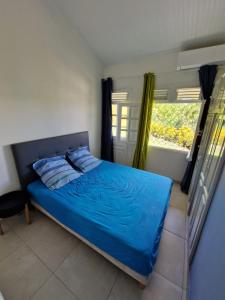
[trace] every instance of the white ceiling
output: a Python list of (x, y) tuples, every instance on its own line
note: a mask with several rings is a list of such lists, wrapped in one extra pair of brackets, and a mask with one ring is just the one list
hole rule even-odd
[(69, 22), (78, 29), (81, 35), (85, 38), (89, 45), (105, 65), (113, 64), (123, 62), (157, 52), (178, 48), (184, 49), (202, 46), (206, 46), (218, 43), (225, 43), (225, 0), (53, 0), (52, 3), (57, 3), (58, 7), (63, 13)]

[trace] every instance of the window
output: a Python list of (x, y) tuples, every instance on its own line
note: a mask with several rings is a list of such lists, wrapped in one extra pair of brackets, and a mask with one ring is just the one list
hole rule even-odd
[(139, 104), (137, 103), (132, 103), (128, 101), (128, 93), (126, 92), (115, 92), (117, 93), (112, 93), (112, 134), (115, 140), (115, 141), (120, 142), (136, 142), (138, 124), (139, 114)]
[(159, 89), (161, 90), (156, 90), (154, 91), (154, 95), (155, 101), (167, 101), (168, 97), (168, 90), (166, 89)]
[[(200, 88), (180, 88), (176, 90), (176, 100), (170, 101), (168, 100), (169, 90), (165, 89), (155, 90), (154, 94), (155, 98), (153, 108), (151, 128), (151, 135), (149, 143), (151, 145), (165, 148), (183, 150), (187, 150), (191, 149), (192, 144), (195, 134), (195, 132), (201, 106), (201, 97)], [(130, 102), (128, 99), (128, 92), (118, 92), (112, 94), (112, 133), (116, 142), (126, 142), (135, 143), (137, 138), (137, 134), (140, 110), (140, 102)]]
[(190, 102), (191, 101), (196, 101), (200, 100), (201, 92), (200, 93), (200, 88), (179, 88), (181, 89), (177, 89), (177, 100), (186, 101)]
[(151, 127), (151, 131), (150, 144), (156, 146), (166, 148), (182, 150), (190, 150), (194, 139), (196, 127), (198, 120), (201, 105), (200, 96), (201, 98), (200, 88), (186, 88), (182, 89), (177, 89), (177, 99), (174, 101), (164, 101), (156, 100), (153, 106), (152, 120)]
[(126, 101), (127, 99), (128, 93), (126, 92), (115, 92), (113, 93), (112, 94), (112, 101)]

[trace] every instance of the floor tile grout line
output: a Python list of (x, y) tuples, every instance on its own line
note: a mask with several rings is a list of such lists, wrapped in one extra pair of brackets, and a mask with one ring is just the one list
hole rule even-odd
[[(25, 244), (20, 247), (18, 248), (20, 248), (24, 246), (28, 247), (29, 249), (38, 260), (39, 261), (42, 263), (42, 259), (41, 261), (40, 259), (29, 246), (30, 245), (27, 245), (25, 241), (12, 229), (14, 228), (11, 228), (11, 229), (16, 236)], [(31, 299), (39, 290), (45, 283), (46, 285), (46, 282), (50, 279), (53, 274), (51, 270), (50, 271), (50, 276), (47, 277), (45, 281), (44, 279), (44, 281), (38, 288), (29, 298)], [(7, 256), (8, 258), (11, 254), (12, 255), (19, 249), (17, 249)], [(47, 268), (49, 272), (49, 269), (44, 263), (45, 267), (47, 267)]]
[(107, 295), (106, 300), (108, 300), (116, 283), (118, 279), (119, 275), (119, 268), (117, 271), (117, 276), (116, 274), (115, 279), (109, 292), (108, 297)]
[[(184, 276), (184, 271), (183, 269), (182, 282), (182, 286), (180, 286), (173, 282), (164, 275), (159, 272), (160, 271), (156, 272), (156, 271), (154, 272), (158, 274), (170, 282), (183, 290)], [(164, 230), (183, 240), (184, 242), (184, 250), (185, 252), (185, 245), (186, 239), (185, 239), (178, 235), (164, 228), (162, 229)], [(185, 266), (185, 253), (184, 253), (183, 268), (184, 270)]]
[(185, 209), (179, 207), (175, 205), (170, 203), (169, 207), (172, 208), (174, 208), (184, 213), (188, 212), (187, 211), (186, 207)]
[[(29, 248), (32, 252), (46, 267), (50, 272), (54, 274), (56, 270), (57, 270), (59, 266), (58, 265), (55, 271), (51, 270), (48, 266), (42, 259), (33, 249), (28, 243), (28, 242), (23, 239), (13, 228), (13, 225), (11, 229), (17, 237)], [(72, 252), (75, 248), (75, 245), (74, 247), (71, 251), (64, 259), (62, 263), (64, 262), (64, 261)], [(29, 224), (32, 225), (32, 224), (33, 223)], [(61, 263), (59, 264), (60, 266), (61, 264)]]
[[(40, 262), (44, 264), (44, 265), (48, 270), (49, 272), (53, 274), (54, 273), (47, 265), (41, 258), (31, 247), (24, 239), (20, 237), (21, 239), (24, 243), (30, 250), (37, 258)], [(14, 230), (13, 230), (16, 235), (19, 236)]]
[[(18, 248), (19, 249), (24, 245), (19, 246), (21, 247), (14, 249), (16, 250), (11, 251), (13, 252), (7, 255), (6, 254), (6, 258), (5, 256), (4, 258), (0, 260), (0, 264), (6, 259), (10, 256), (13, 255), (17, 250), (18, 252)], [(12, 228), (9, 228), (9, 231), (11, 231), (15, 234), (17, 238), (19, 238), (20, 241), (25, 244), (24, 240), (19, 236), (16, 234)], [(6, 234), (7, 234), (7, 232), (3, 233)]]
[[(71, 252), (64, 260), (60, 266), (58, 266), (56, 270), (54, 272), (55, 277), (71, 292), (77, 299), (77, 300), (81, 300), (76, 293), (73, 293), (75, 292), (71, 290), (70, 287), (68, 287), (64, 281), (56, 274), (57, 271), (63, 263), (72, 253), (75, 248), (74, 246), (74, 248)], [(109, 294), (106, 299), (107, 300), (111, 292), (112, 288), (113, 288), (116, 281), (119, 274), (119, 270), (117, 270), (118, 274), (117, 276), (116, 275), (111, 289), (110, 290)], [(79, 241), (81, 243), (77, 246), (80, 247), (81, 247), (83, 243)]]
[[(76, 247), (78, 247), (81, 245), (75, 245), (69, 253), (57, 267), (53, 272), (40, 257), (36, 253), (29, 245), (15, 230), (14, 226), (9, 226), (9, 231), (13, 232), (24, 245), (28, 247), (41, 263), (43, 263), (48, 270), (49, 270), (50, 274), (47, 278), (30, 297), (31, 300), (41, 288), (54, 276), (60, 281), (67, 290), (79, 300), (80, 299), (56, 274), (57, 271), (67, 258), (69, 257)], [(175, 286), (182, 290), (182, 293), (187, 290), (184, 286), (184, 274), (185, 270), (184, 269), (183, 276), (183, 283), (181, 288), (180, 285), (179, 285), (173, 282), (159, 272), (155, 272)], [(119, 272), (117, 272), (117, 274), (106, 298), (106, 300), (109, 299), (109, 298), (116, 283), (119, 277)], [(182, 239), (186, 242), (186, 239), (179, 235), (164, 228), (164, 230), (175, 236)], [(15, 253), (17, 249), (14, 251), (5, 257), (5, 258), (0, 261), (0, 264), (11, 255)], [(184, 248), (184, 260), (185, 258), (185, 246)]]
[(30, 300), (33, 299), (33, 298), (40, 290), (46, 283), (47, 285), (47, 282), (51, 279), (54, 274), (52, 272), (51, 275), (40, 285), (36, 291), (34, 291), (34, 292), (29, 298)]
[(21, 248), (25, 245), (20, 245), (22, 246), (18, 246), (20, 247), (12, 251), (13, 252), (7, 255), (7, 256), (0, 260), (0, 265), (8, 258), (15, 253), (17, 252), (15, 251), (19, 251), (17, 250)]
[(79, 244), (78, 245), (74, 245), (73, 249), (70, 251), (70, 252), (63, 260), (57, 267), (53, 272), (55, 274), (60, 267), (65, 261), (70, 255), (71, 257), (72, 252), (74, 251), (76, 247), (80, 247), (81, 245), (81, 243), (78, 239)]
[(186, 280), (186, 284), (185, 281), (185, 273), (187, 273), (186, 276), (188, 276), (188, 243), (186, 239), (185, 243), (184, 252), (184, 265), (183, 280), (183, 289), (186, 290), (187, 290), (187, 277)]
[(69, 292), (74, 296), (75, 296), (77, 300), (82, 300), (78, 297), (79, 296), (75, 294), (77, 293), (73, 293), (75, 292), (71, 290), (59, 276), (55, 273), (53, 275), (58, 279)]
[[(11, 229), (15, 234), (16, 236), (20, 238), (22, 242), (26, 245), (37, 258), (41, 263), (43, 263), (50, 273), (50, 275), (38, 288), (32, 295), (30, 298), (31, 300), (37, 292), (49, 281), (52, 276), (54, 276), (68, 289), (72, 294), (73, 295), (78, 299), (76, 300), (80, 300), (80, 298), (68, 288), (62, 280), (57, 276), (55, 272), (58, 270), (59, 266), (57, 268), (55, 271), (52, 271), (46, 264), (27, 243), (24, 239), (19, 236), (13, 229), (13, 226)], [(66, 260), (65, 259), (69, 257), (69, 256), (75, 248), (75, 245), (74, 247), (69, 254), (65, 258), (62, 263)]]
[(37, 289), (29, 298), (30, 299), (32, 299), (37, 292), (43, 287), (54, 274), (51, 269), (47, 266), (45, 262), (43, 262), (41, 258), (36, 254), (32, 248), (28, 245), (26, 241), (22, 238), (14, 231), (13, 227), (12, 226), (12, 230), (16, 235), (18, 237), (22, 240), (27, 248), (29, 248), (29, 249), (38, 260), (39, 261), (45, 266), (50, 273), (50, 274)]
[[(56, 269), (53, 274), (54, 274), (54, 275), (64, 286), (66, 288), (78, 299), (76, 300), (80, 300), (80, 297), (79, 299), (78, 295), (75, 294), (74, 291), (71, 290), (66, 284), (56, 273), (59, 269), (60, 267), (65, 261), (70, 255), (71, 257), (71, 255), (74, 250), (76, 246), (75, 246), (74, 247), (64, 260), (60, 264)], [(78, 247), (82, 246), (81, 245), (81, 243), (79, 240), (79, 244), (77, 246)]]
[[(188, 236), (189, 228), (188, 224), (189, 220), (189, 218), (187, 215), (186, 226), (186, 232), (185, 249), (185, 260), (186, 266), (185, 264), (186, 270), (185, 268), (186, 276), (185, 289), (187, 290), (189, 270), (189, 253), (188, 249), (189, 245), (189, 234)], [(184, 285), (183, 283), (183, 287), (184, 289)]]
[(173, 190), (171, 193), (171, 195), (174, 195), (175, 193), (175, 195), (183, 197), (184, 200), (187, 200), (185, 199), (187, 196), (187, 194), (186, 194), (181, 191)]
[[(57, 268), (55, 271), (50, 270), (49, 268), (42, 260), (24, 240), (11, 228), (11, 229), (15, 234), (31, 251), (47, 268), (50, 272), (50, 275), (38, 288), (30, 297), (31, 300), (45, 284), (54, 276), (58, 279), (69, 292), (77, 298), (77, 300), (80, 300), (80, 298), (63, 282), (60, 277), (58, 277), (56, 273), (59, 268), (63, 263), (71, 254), (75, 248), (76, 246), (71, 250), (70, 254), (67, 255), (63, 261)], [(184, 289), (185, 291), (187, 290), (182, 287), (184, 286), (181, 287), (170, 280), (165, 276), (160, 273), (155, 271), (156, 274), (158, 274), (165, 279), (177, 287), (183, 291)], [(106, 300), (108, 300), (115, 285), (118, 279), (119, 275), (119, 271), (117, 271), (117, 274), (111, 288), (107, 297), (106, 296)], [(167, 230), (165, 230), (172, 234), (177, 235), (173, 233)], [(14, 253), (15, 251), (14, 252), (7, 256), (8, 257)]]
[[(65, 284), (61, 279), (61, 278), (57, 276), (56, 272), (65, 260), (70, 256), (74, 249), (75, 249), (76, 245), (75, 245), (71, 251), (64, 259), (56, 269), (55, 271), (52, 271), (46, 264), (37, 254), (22, 237), (17, 234), (13, 228), (13, 226), (10, 228), (14, 233), (30, 250), (37, 258), (40, 262), (44, 264), (44, 265), (48, 270), (50, 272), (50, 276), (46, 279), (34, 293), (30, 298), (31, 300), (37, 292), (45, 285), (52, 276), (53, 274), (72, 294), (73, 295), (78, 299), (76, 300), (80, 300), (80, 298), (66, 285)], [(80, 246), (79, 244), (78, 246)]]
[(185, 262), (186, 258), (186, 248), (185, 250), (186, 246), (186, 242), (185, 241), (184, 250), (184, 267), (183, 271), (182, 286), (182, 290), (184, 288), (184, 284), (185, 274), (185, 270), (186, 260)]
[[(171, 203), (170, 201), (169, 207), (173, 208), (180, 211), (182, 213), (186, 213), (187, 211), (187, 201), (185, 200), (184, 199), (185, 203), (186, 204), (182, 204), (184, 205), (186, 206), (184, 207), (181, 206), (183, 205), (178, 203)], [(183, 201), (179, 199), (179, 200), (177, 199), (177, 201)], [(173, 199), (172, 201), (174, 201)]]
[(187, 213), (187, 209), (182, 209), (179, 207), (175, 205), (171, 204), (170, 204), (168, 208), (179, 210), (179, 212), (180, 212), (185, 215), (186, 218)]
[(170, 233), (171, 234), (172, 234), (179, 238), (184, 240), (185, 242), (186, 240), (187, 239), (169, 230), (164, 227), (163, 230), (164, 230)]
[(159, 275), (168, 281), (172, 284), (179, 288), (179, 289), (184, 290), (182, 289), (184, 288), (179, 285), (173, 282), (164, 275), (162, 274), (158, 271), (157, 272), (155, 271), (153, 272)]
[(172, 233), (178, 237), (182, 238), (184, 241), (184, 258), (183, 269), (182, 284), (182, 288), (184, 291), (184, 282), (185, 278), (186, 266), (186, 252), (187, 236), (187, 217), (188, 219), (187, 213), (187, 209), (184, 211), (185, 215), (185, 237), (182, 237), (178, 234), (174, 233), (169, 230), (168, 231), (165, 227), (164, 229), (169, 232)]

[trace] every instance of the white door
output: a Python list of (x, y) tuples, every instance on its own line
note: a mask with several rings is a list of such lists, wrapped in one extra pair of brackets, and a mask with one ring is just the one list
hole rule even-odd
[(199, 151), (198, 158), (192, 182), (192, 187), (195, 180), (197, 186), (191, 195), (191, 206), (189, 224), (189, 233), (190, 259), (192, 259), (195, 250), (200, 236), (203, 225), (205, 220), (218, 179), (225, 160), (225, 86), (225, 76), (223, 76), (215, 87), (215, 90), (213, 94), (205, 129)]
[(137, 103), (133, 103), (128, 101), (114, 100), (112, 106), (112, 126), (114, 149), (114, 157), (116, 162), (126, 165), (132, 165), (133, 157), (136, 144), (138, 125), (139, 116), (140, 110), (140, 105)]

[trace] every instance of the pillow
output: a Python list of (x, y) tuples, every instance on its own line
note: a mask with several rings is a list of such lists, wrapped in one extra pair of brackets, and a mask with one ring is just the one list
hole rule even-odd
[(40, 177), (42, 182), (51, 190), (57, 189), (65, 185), (71, 181), (81, 176), (81, 173), (75, 171), (65, 159), (64, 156), (54, 156), (56, 157), (46, 158), (39, 160), (33, 164), (33, 168), (35, 171)]
[(99, 165), (102, 161), (94, 157), (89, 151), (87, 146), (83, 147), (81, 147), (75, 150), (72, 150), (66, 153), (69, 159), (75, 167), (79, 168), (84, 173), (89, 171), (93, 169)]

